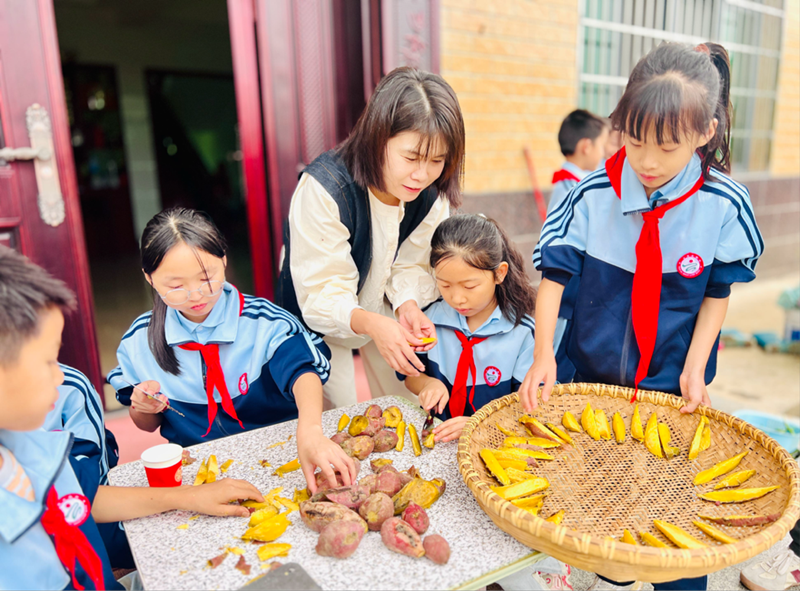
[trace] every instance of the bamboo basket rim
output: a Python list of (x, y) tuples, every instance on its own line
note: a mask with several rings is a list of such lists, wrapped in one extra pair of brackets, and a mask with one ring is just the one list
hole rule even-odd
[[(472, 416), (465, 426), (459, 439), (457, 461), (463, 479), (484, 511), (512, 526), (547, 542), (567, 548), (566, 541), (573, 542), (569, 545), (584, 552), (566, 550), (577, 557), (583, 554), (610, 562), (619, 562), (629, 568), (637, 566), (658, 569), (670, 564), (699, 564), (708, 572), (733, 565), (753, 557), (782, 540), (800, 517), (800, 468), (797, 461), (777, 442), (747, 422), (721, 411), (700, 405), (694, 414), (727, 424), (758, 443), (779, 462), (789, 481), (788, 500), (780, 518), (764, 529), (733, 544), (715, 545), (697, 549), (662, 548), (627, 544), (612, 538), (597, 536), (552, 523), (515, 506), (492, 491), (475, 469), (470, 452), (472, 434), (478, 426), (496, 411), (519, 403), (519, 393), (513, 393), (488, 403)], [(554, 385), (550, 396), (589, 394), (604, 397), (631, 399), (634, 393), (632, 388), (602, 384), (572, 383)], [(686, 405), (682, 398), (662, 392), (639, 389), (636, 402), (648, 403), (677, 410)], [(582, 389), (590, 390), (581, 394)]]

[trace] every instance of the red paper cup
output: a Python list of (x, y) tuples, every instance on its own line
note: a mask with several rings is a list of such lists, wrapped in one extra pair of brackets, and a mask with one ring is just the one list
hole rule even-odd
[(142, 453), (141, 459), (144, 466), (148, 482), (151, 487), (173, 487), (180, 486), (182, 482), (182, 447), (176, 444), (162, 444), (149, 448)]

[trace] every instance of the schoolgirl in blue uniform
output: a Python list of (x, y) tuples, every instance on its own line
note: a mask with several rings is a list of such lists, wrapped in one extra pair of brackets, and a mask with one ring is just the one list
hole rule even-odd
[[(108, 471), (116, 466), (119, 459), (119, 451), (115, 437), (104, 425), (104, 416), (101, 399), (95, 388), (82, 372), (63, 364), (59, 364), (65, 380), (58, 388), (59, 397), (54, 407), (47, 415), (42, 429), (49, 431), (70, 431), (74, 437), (69, 457), (70, 463), (84, 493), (92, 502), (99, 486), (108, 484)], [(135, 565), (125, 533), (119, 522), (97, 524), (113, 568), (134, 568)]]
[[(763, 245), (746, 188), (729, 177), (730, 65), (725, 48), (708, 42), (695, 48), (666, 42), (640, 60), (612, 117), (612, 124), (623, 133), (624, 147), (599, 170), (587, 176), (547, 220), (532, 259), (543, 275), (535, 314), (539, 333), (532, 366), (519, 392), (526, 411), (535, 406), (538, 386), (543, 380), (542, 400), (547, 401), (557, 371), (551, 342), (563, 286), (575, 275), (581, 276), (567, 352), (576, 369), (576, 380), (654, 389), (682, 395), (687, 403), (682, 412), (693, 412), (700, 403), (710, 405), (706, 387), (715, 375), (717, 345), (732, 283), (751, 281)], [(654, 585), (656, 589), (704, 589), (706, 577)]]
[(447, 219), (438, 226), (432, 238), (430, 262), (442, 297), (424, 311), (437, 328), (438, 344), (422, 357), (425, 364), (425, 375), (404, 377), (407, 388), (419, 397), (424, 410), (435, 410), (444, 421), (435, 430), (435, 441), (447, 441), (458, 438), (468, 418), (488, 402), (517, 390), (532, 363), (534, 340), (534, 323), (530, 316), (535, 302), (535, 293), (524, 271), (522, 256), (511, 246), (506, 235), (496, 223), (482, 216), (462, 214)]
[[(307, 331), (295, 317), (265, 299), (243, 295), (225, 280), (225, 243), (214, 224), (202, 213), (186, 209), (170, 209), (156, 215), (146, 226), (141, 240), (142, 268), (154, 294), (154, 310), (139, 317), (123, 337), (117, 352), (119, 366), (107, 376), (121, 403), (131, 407), (130, 415), (137, 427), (151, 432), (158, 428), (167, 440), (186, 446), (299, 417), (297, 442), (300, 461), (313, 489), (313, 467), (318, 466), (333, 477), (330, 465), (355, 476), (354, 464), (339, 447), (324, 436), (321, 429), (322, 387), (330, 371), (326, 347), (320, 338)], [(160, 398), (157, 402), (143, 395), (142, 389)], [(184, 415), (166, 410), (167, 404)]]
[(64, 321), (64, 313), (74, 308), (74, 296), (65, 285), (11, 249), (0, 246), (0, 422), (0, 589), (122, 589), (114, 577), (96, 522), (111, 522), (132, 519), (175, 509), (197, 511), (215, 515), (247, 515), (246, 508), (229, 504), (236, 499), (248, 498), (261, 502), (264, 498), (250, 483), (229, 478), (192, 490), (188, 487), (158, 489), (97, 486), (93, 501), (89, 500), (71, 465), (70, 453), (75, 437), (71, 431), (46, 431), (42, 429), (48, 412), (59, 399), (58, 387), (66, 377), (57, 361)]

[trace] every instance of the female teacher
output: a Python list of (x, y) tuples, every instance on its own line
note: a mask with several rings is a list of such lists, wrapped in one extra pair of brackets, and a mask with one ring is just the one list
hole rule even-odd
[(321, 155), (304, 170), (291, 200), (285, 244), (286, 251), (279, 279), (278, 303), (302, 319), (309, 328), (321, 334), (331, 350), (331, 376), (324, 388), (326, 409), (357, 403), (352, 349), (359, 349), (373, 397), (398, 394), (414, 400), (394, 373), (417, 376), (424, 367), (414, 352), (428, 351), (435, 343), (423, 344), (422, 337), (435, 338), (435, 328), (421, 310), (439, 296), (429, 267), (430, 241), (435, 228), (460, 204), (460, 184), (465, 146), (464, 122), (455, 92), (440, 76), (410, 68), (397, 68), (386, 76), (378, 85), (349, 137), (338, 147)]

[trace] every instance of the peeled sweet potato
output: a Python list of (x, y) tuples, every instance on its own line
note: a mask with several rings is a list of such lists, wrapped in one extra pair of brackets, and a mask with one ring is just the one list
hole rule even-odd
[(380, 531), (383, 522), (392, 517), (394, 512), (394, 508), (393, 503), (390, 497), (383, 493), (378, 492), (369, 496), (359, 509), (359, 514), (367, 523), (369, 530), (374, 531)]
[(342, 445), (343, 450), (349, 455), (360, 460), (366, 459), (374, 449), (374, 442), (371, 436), (360, 435), (347, 440)]
[(367, 426), (363, 429), (360, 435), (364, 435), (368, 436), (373, 437), (383, 429), (385, 425), (385, 419), (382, 417), (375, 418), (373, 417), (368, 417), (368, 422)]
[(373, 437), (374, 441), (374, 452), (385, 452), (395, 448), (398, 440), (397, 434), (393, 431), (381, 430)]
[(329, 501), (343, 505), (352, 510), (357, 511), (370, 494), (370, 488), (356, 484), (352, 486), (338, 488), (326, 491), (325, 494)]
[(383, 411), (380, 406), (376, 405), (377, 404), (373, 404), (368, 407), (364, 413), (364, 416), (368, 417), (377, 418), (381, 418)]
[(376, 473), (382, 468), (393, 463), (393, 460), (389, 459), (380, 458), (376, 459), (370, 461), (370, 466), (372, 470)]
[(448, 543), (442, 536), (435, 534), (424, 537), (423, 544), (423, 548), (426, 556), (436, 564), (445, 564), (449, 561), (450, 553), (450, 548)]
[(401, 480), (399, 474), (391, 471), (382, 471), (377, 477), (375, 488), (375, 492), (381, 492), (391, 497), (398, 493), (401, 490), (402, 486)]
[(365, 532), (359, 524), (351, 521), (338, 521), (330, 524), (321, 531), (316, 547), (316, 551), (318, 555), (343, 559), (352, 555), (358, 547)]
[(424, 508), (415, 503), (411, 502), (404, 510), (402, 514), (402, 519), (410, 525), (420, 535), (426, 532), (430, 524), (429, 518)]
[(300, 514), (303, 521), (309, 528), (316, 532), (320, 532), (327, 526), (332, 523), (340, 521), (348, 521), (360, 524), (365, 532), (367, 531), (367, 526), (363, 519), (355, 512), (342, 505), (331, 502), (315, 502), (307, 501), (300, 504)]
[(377, 474), (371, 474), (358, 481), (359, 486), (365, 487), (370, 491), (370, 495), (374, 493), (377, 479)]
[(393, 428), (397, 428), (403, 417), (402, 413), (397, 406), (390, 406), (384, 411), (382, 415), (386, 420), (386, 427)]
[(416, 558), (424, 557), (425, 551), (421, 539), (415, 530), (408, 524), (398, 517), (391, 517), (382, 523), (381, 532), (381, 537), (384, 545), (391, 550), (397, 553)]
[(345, 431), (340, 431), (330, 438), (335, 444), (341, 445), (347, 440), (353, 437)]

